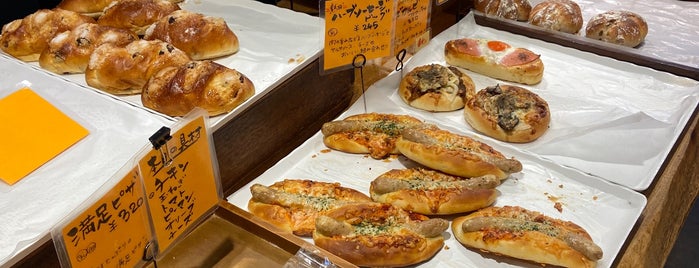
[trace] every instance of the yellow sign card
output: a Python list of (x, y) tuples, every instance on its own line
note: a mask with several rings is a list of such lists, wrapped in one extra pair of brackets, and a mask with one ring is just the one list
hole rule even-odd
[(428, 21), (431, 1), (407, 0), (397, 0), (397, 5), (395, 35), (395, 52), (405, 49), (413, 45), (418, 45), (416, 41), (428, 30)]
[(145, 197), (137, 170), (135, 168), (96, 202), (68, 224), (61, 229), (61, 233), (68, 259), (72, 267), (135, 267), (141, 260), (144, 250), (151, 239), (150, 227), (145, 202)]
[(163, 252), (192, 224), (218, 203), (219, 196), (207, 131), (203, 117), (198, 117), (185, 125), (177, 132), (172, 134), (172, 138), (158, 150), (153, 149), (139, 162), (158, 244), (159, 252)]
[[(392, 32), (395, 12), (393, 0), (326, 0), (324, 9), (325, 19), (324, 60), (323, 64), (325, 70), (353, 64), (359, 55), (363, 55), (363, 61), (390, 56), (391, 50)], [(364, 64), (359, 59), (357, 64)]]
[(89, 134), (89, 131), (73, 120), (29, 88), (23, 88), (0, 100), (0, 178), (8, 184), (12, 185), (55, 157), (68, 148)]

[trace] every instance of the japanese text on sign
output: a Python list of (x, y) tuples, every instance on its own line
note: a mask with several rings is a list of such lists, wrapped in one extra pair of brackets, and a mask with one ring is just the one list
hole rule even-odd
[(356, 55), (362, 54), (368, 59), (389, 56), (391, 51), (392, 32), (395, 11), (393, 0), (326, 0), (325, 5), (325, 42), (324, 65), (326, 70), (350, 64)]
[(134, 267), (140, 260), (144, 249), (151, 237), (148, 219), (145, 209), (145, 201), (139, 175), (135, 168), (114, 186), (110, 191), (61, 230), (68, 258), (73, 267)]
[(430, 5), (430, 1), (408, 0), (398, 0), (397, 4), (395, 38), (395, 47), (394, 51), (399, 51), (415, 44), (416, 40), (426, 32), (428, 28), (428, 20)]
[(139, 162), (143, 175), (148, 201), (159, 246), (162, 251), (166, 248), (194, 222), (218, 202), (218, 191), (214, 174), (208, 137), (203, 118), (198, 118), (189, 123), (173, 135), (173, 139), (164, 148), (168, 151), (164, 154), (157, 150), (152, 150)]

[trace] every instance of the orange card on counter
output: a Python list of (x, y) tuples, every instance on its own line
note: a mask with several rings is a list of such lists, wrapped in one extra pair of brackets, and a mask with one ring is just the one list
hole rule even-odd
[(52, 159), (89, 134), (89, 131), (29, 88), (22, 88), (0, 100), (0, 178), (11, 186), (38, 168)]

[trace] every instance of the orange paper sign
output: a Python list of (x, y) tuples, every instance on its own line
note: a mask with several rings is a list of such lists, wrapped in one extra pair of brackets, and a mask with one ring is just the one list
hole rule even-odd
[(395, 50), (396, 52), (414, 45), (418, 45), (416, 39), (417, 40), (428, 30), (428, 20), (431, 1), (407, 0), (398, 0), (397, 4), (395, 38)]
[(326, 0), (324, 10), (325, 14), (324, 65), (325, 70), (353, 64), (356, 57), (360, 54), (364, 56), (363, 61), (389, 56), (391, 52), (391, 47), (394, 13), (394, 0)]
[(165, 250), (196, 221), (208, 211), (217, 205), (220, 198), (212, 160), (209, 138), (203, 116), (193, 120), (172, 135), (172, 139), (158, 150), (152, 150), (138, 163), (142, 172), (151, 214), (160, 252)]
[(146, 210), (144, 193), (137, 170), (133, 169), (99, 200), (61, 229), (61, 233), (68, 259), (72, 267), (135, 267), (141, 260), (144, 250), (151, 239), (150, 227)]
[(88, 130), (83, 127), (33, 91), (28, 88), (23, 88), (0, 100), (0, 178), (11, 186), (89, 134)]

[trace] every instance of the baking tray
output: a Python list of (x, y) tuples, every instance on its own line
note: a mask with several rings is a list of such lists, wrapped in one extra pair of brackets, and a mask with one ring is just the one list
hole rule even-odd
[[(321, 35), (322, 19), (310, 15), (251, 0), (186, 0), (179, 4), (182, 9), (217, 17), (223, 18), (239, 39), (240, 49), (237, 53), (213, 60), (223, 65), (237, 70), (247, 76), (253, 83), (255, 87), (255, 94), (249, 99), (230, 112), (218, 116), (210, 117), (209, 124), (214, 131), (261, 98), (274, 88), (312, 62), (319, 57), (322, 48)], [(103, 92), (87, 85), (83, 74), (73, 74), (63, 75), (52, 73), (42, 69), (36, 61), (29, 64), (39, 70), (46, 72), (82, 86), (86, 87), (162, 116), (173, 121), (177, 119), (144, 107), (140, 99), (140, 95), (118, 96)]]
[[(691, 1), (670, 0), (648, 1), (618, 0), (573, 0), (580, 6), (583, 19), (583, 25), (580, 32), (572, 34), (549, 30), (534, 26), (529, 23), (503, 19), (474, 11), (477, 24), (535, 38), (589, 52), (629, 62), (686, 77), (699, 80), (699, 26), (696, 22), (699, 17), (699, 3)], [(591, 39), (585, 37), (585, 28), (589, 20), (594, 16), (609, 10), (626, 10), (634, 12), (642, 16), (648, 24), (649, 30), (644, 42), (634, 49)], [(530, 0), (533, 7), (544, 0)]]

